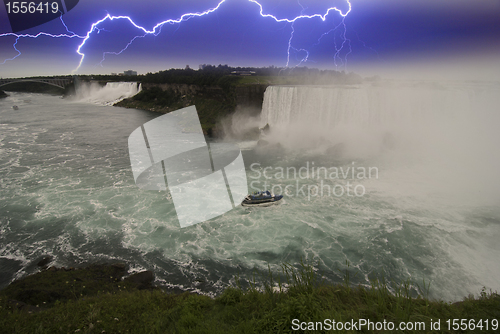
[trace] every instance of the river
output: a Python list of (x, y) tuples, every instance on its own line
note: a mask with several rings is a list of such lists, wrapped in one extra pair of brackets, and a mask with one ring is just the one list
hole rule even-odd
[[(360, 96), (366, 91), (382, 106), (387, 105), (395, 93), (384, 96), (365, 87), (358, 87), (358, 94), (347, 90), (335, 99), (345, 118), (357, 122), (331, 123), (321, 131), (314, 131), (315, 122), (306, 123), (293, 105), (284, 110), (276, 103), (289, 89), (276, 87), (267, 92), (262, 119), (276, 130), (266, 137), (270, 146), (256, 146), (254, 142), (239, 142), (246, 166), (249, 189), (271, 188), (286, 195), (283, 204), (265, 208), (246, 209), (240, 206), (210, 221), (183, 228), (179, 226), (174, 205), (166, 192), (141, 190), (135, 185), (128, 155), (127, 140), (132, 131), (160, 115), (150, 112), (95, 104), (97, 92), (85, 101), (73, 101), (45, 95), (14, 93), (0, 102), (0, 287), (39, 270), (35, 264), (46, 254), (52, 257), (51, 265), (68, 267), (94, 262), (128, 262), (132, 271), (153, 270), (157, 283), (173, 288), (214, 295), (235, 282), (235, 277), (252, 280), (254, 269), (278, 271), (284, 261), (296, 265), (302, 260), (319, 264), (317, 272), (328, 281), (341, 283), (347, 269), (353, 284), (369, 284), (369, 279), (376, 277), (398, 282), (410, 279), (416, 283), (430, 282), (430, 297), (457, 301), (471, 293), (478, 294), (482, 287), (499, 289), (500, 223), (498, 162), (497, 135), (493, 125), (499, 116), (488, 113), (471, 114), (467, 111), (445, 116), (447, 127), (428, 126), (430, 116), (412, 117), (414, 127), (406, 127), (407, 119), (390, 127), (365, 127), (367, 122), (379, 124), (386, 117), (360, 116)], [(307, 105), (307, 95), (314, 101), (332, 93), (306, 91), (302, 93), (300, 105)], [(441, 101), (444, 96), (459, 96), (452, 90), (430, 98)], [(303, 127), (285, 121), (295, 117)], [(321, 120), (321, 106), (316, 106), (317, 118)], [(488, 93), (486, 98), (495, 100), (498, 94)], [(467, 102), (478, 105), (472, 96)], [(440, 102), (440, 108), (447, 108), (446, 102)], [(428, 88), (417, 88), (425, 95)], [(487, 88), (497, 93), (499, 87)]]

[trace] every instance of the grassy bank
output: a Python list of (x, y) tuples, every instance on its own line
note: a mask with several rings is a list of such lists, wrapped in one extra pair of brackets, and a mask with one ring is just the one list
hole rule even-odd
[[(133, 285), (137, 283), (117, 278), (117, 269), (110, 266), (92, 272), (84, 270), (46, 270), (23, 287), (12, 285), (0, 292), (0, 332), (5, 333), (268, 333), (311, 332), (312, 326), (325, 326), (319, 332), (325, 332), (332, 320), (352, 323), (364, 319), (374, 323), (393, 322), (396, 327), (402, 322), (411, 322), (421, 329), (408, 331), (412, 333), (462, 333), (479, 331), (453, 330), (453, 319), (472, 319), (477, 325), (481, 319), (482, 333), (495, 333), (500, 317), (500, 295), (482, 291), (477, 297), (469, 297), (460, 302), (452, 304), (440, 301), (432, 301), (425, 298), (425, 289), (404, 281), (391, 293), (384, 280), (373, 280), (371, 288), (349, 286), (349, 274), (344, 275), (344, 285), (330, 285), (320, 281), (312, 266), (304, 265), (296, 269), (285, 263), (279, 280), (270, 273), (256, 282), (251, 282), (248, 288), (244, 289), (239, 286), (226, 289), (221, 295), (215, 298), (194, 294), (169, 294), (158, 288)], [(28, 303), (22, 307), (17, 306), (12, 298), (17, 293), (16, 298), (30, 296), (29, 290), (33, 299), (25, 299)], [(440, 331), (432, 331), (430, 325), (440, 319)], [(59, 289), (59, 298), (51, 298), (50, 289)], [(32, 292), (46, 285), (53, 287), (38, 294)], [(372, 328), (358, 326), (358, 332), (373, 332)], [(415, 287), (421, 291), (421, 296), (411, 296)], [(446, 321), (451, 318), (449, 331)]]

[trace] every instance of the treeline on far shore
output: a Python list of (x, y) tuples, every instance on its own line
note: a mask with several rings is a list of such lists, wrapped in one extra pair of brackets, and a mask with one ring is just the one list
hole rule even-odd
[[(347, 73), (343, 71), (327, 70), (321, 70), (316, 68), (300, 67), (287, 68), (271, 66), (267, 67), (232, 67), (228, 65), (214, 65), (202, 64), (197, 71), (188, 67), (184, 69), (170, 69), (157, 72), (137, 75), (126, 75), (120, 74), (63, 76), (18, 78), (22, 80), (30, 79), (32, 80), (62, 78), (68, 79), (75, 78), (81, 81), (116, 82), (137, 82), (149, 84), (180, 84), (195, 85), (203, 87), (214, 86), (227, 90), (234, 85), (258, 83), (281, 84), (354, 84), (362, 82), (362, 77), (354, 73)], [(39, 82), (24, 81), (20, 82), (13, 82), (1, 88), (6, 91), (32, 92), (36, 93), (61, 94), (68, 95), (67, 90)]]
[[(256, 77), (261, 78), (281, 78), (285, 83), (287, 78), (302, 78), (301, 83), (317, 83), (321, 84), (334, 83), (361, 83), (362, 77), (354, 73), (347, 73), (343, 71), (329, 70), (321, 70), (316, 68), (300, 67), (287, 68), (271, 66), (267, 67), (234, 67), (227, 65), (214, 65), (204, 64), (197, 70), (189, 68), (181, 69), (174, 68), (160, 71), (153, 73), (149, 72), (145, 74), (133, 75), (114, 74), (90, 75), (77, 75), (78, 79), (84, 81), (115, 82), (136, 82), (158, 84), (182, 84), (202, 86), (218, 86), (224, 88), (231, 84), (235, 84), (242, 81), (241, 79)], [(37, 77), (37, 79), (44, 78), (53, 78), (51, 77)], [(64, 78), (71, 78), (71, 76), (65, 76)]]
[[(233, 67), (226, 65), (212, 65), (202, 64), (197, 71), (188, 67), (184, 69), (170, 69), (157, 72), (138, 75), (90, 75), (20, 78), (20, 80), (59, 79), (74, 79), (64, 89), (41, 82), (23, 81), (13, 82), (7, 85), (3, 89), (10, 91), (42, 93), (67, 96), (75, 95), (79, 82), (97, 82), (103, 86), (110, 82), (136, 82), (142, 84), (142, 91), (138, 94), (114, 104), (120, 107), (140, 109), (161, 113), (167, 113), (191, 105), (196, 105), (204, 133), (210, 136), (223, 136), (223, 127), (219, 126), (222, 120), (235, 111), (237, 107), (255, 110), (261, 109), (265, 88), (270, 85), (302, 85), (357, 84), (362, 82), (363, 78), (356, 74), (337, 71), (304, 67), (282, 68), (273, 66), (267, 67)], [(259, 131), (252, 129), (252, 135)]]
[(229, 85), (241, 82), (243, 78), (260, 77), (276, 77), (286, 78), (293, 77), (295, 78), (300, 77), (304, 83), (318, 83), (322, 84), (333, 83), (361, 83), (362, 77), (354, 73), (345, 73), (344, 71), (326, 70), (321, 70), (316, 68), (300, 67), (287, 68), (271, 66), (267, 67), (232, 67), (228, 65), (212, 65), (202, 64), (197, 71), (188, 67), (184, 69), (172, 69), (141, 75), (98, 75), (78, 76), (83, 80), (110, 81), (123, 81), (159, 84), (183, 84), (203, 86), (218, 86), (222, 88), (228, 88)]

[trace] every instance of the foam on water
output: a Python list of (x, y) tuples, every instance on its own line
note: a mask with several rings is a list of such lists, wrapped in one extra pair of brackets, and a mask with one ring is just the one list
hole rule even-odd
[(76, 94), (76, 100), (82, 102), (88, 102), (101, 105), (112, 105), (126, 98), (132, 97), (141, 91), (141, 85), (134, 82), (108, 82), (105, 86), (101, 86), (98, 82), (82, 82), (77, 85)]
[[(251, 279), (254, 267), (266, 272), (268, 264), (276, 271), (283, 262), (298, 263), (302, 259), (322, 262), (320, 268), (328, 281), (340, 282), (343, 276), (337, 269), (345, 270), (345, 260), (350, 261), (353, 283), (367, 284), (368, 278), (378, 274), (399, 281), (410, 277), (421, 284), (421, 279), (431, 280), (431, 296), (455, 301), (470, 293), (478, 293), (483, 285), (496, 289), (499, 268), (495, 260), (500, 254), (496, 241), (499, 235), (500, 212), (484, 205), (467, 202), (462, 198), (447, 200), (449, 180), (438, 182), (443, 175), (430, 158), (419, 164), (422, 150), (387, 149), (355, 160), (355, 166), (378, 166), (380, 177), (375, 179), (352, 180), (351, 176), (334, 181), (343, 187), (348, 182), (365, 185), (367, 192), (363, 197), (311, 196), (310, 200), (295, 194), (296, 179), (267, 179), (250, 168), (250, 164), (257, 162), (264, 168), (295, 166), (299, 168), (312, 161), (318, 166), (351, 167), (353, 160), (307, 151), (276, 151), (272, 154), (259, 153), (250, 142), (242, 144), (249, 181), (267, 182), (291, 189), (283, 204), (266, 208), (237, 208), (207, 222), (181, 229), (176, 217), (175, 207), (166, 192), (144, 191), (135, 186), (127, 152), (127, 138), (131, 131), (158, 115), (142, 111), (73, 103), (52, 97), (30, 95), (31, 104), (22, 105), (15, 113), (11, 108), (11, 101), (0, 101), (0, 179), (2, 190), (0, 194), (0, 264), (2, 271), (1, 284), (37, 271), (36, 262), (43, 255), (53, 255), (55, 265), (70, 266), (90, 262), (126, 261), (133, 264), (131, 271), (154, 270), (158, 281), (177, 289), (188, 289), (213, 295), (234, 281), (234, 276)], [(301, 185), (319, 186), (321, 179), (299, 179)], [(493, 186), (497, 178), (484, 167), (483, 171)], [(474, 152), (468, 157), (473, 160), (483, 155)], [(490, 200), (497, 200), (493, 192), (488, 192)], [(20, 101), (27, 97), (20, 93)], [(452, 163), (444, 158), (444, 165)]]
[[(470, 218), (470, 212), (487, 212), (499, 202), (500, 178), (496, 172), (500, 167), (500, 155), (496, 147), (500, 137), (494, 126), (500, 119), (496, 109), (499, 104), (498, 85), (489, 83), (434, 83), (416, 82), (380, 83), (346, 87), (303, 87), (279, 86), (269, 87), (265, 95), (261, 125), (269, 124), (272, 132), (265, 137), (272, 150), (277, 144), (289, 151), (316, 151), (345, 162), (352, 161), (379, 168), (380, 178), (361, 181), (367, 190), (368, 200), (352, 199), (344, 203), (351, 208), (343, 217), (335, 217), (334, 222), (347, 219), (354, 229), (361, 229), (357, 232), (345, 230), (359, 238), (368, 238), (370, 246), (392, 257), (368, 262), (349, 257), (354, 264), (361, 261), (367, 273), (366, 263), (382, 263), (383, 270), (390, 275), (405, 277), (404, 271), (413, 278), (433, 279), (433, 293), (443, 298), (458, 298), (456, 283), (461, 282), (460, 292), (476, 293), (482, 284), (494, 289), (499, 287), (493, 279), (500, 269), (493, 258), (500, 255), (496, 247), (491, 247), (487, 257), (484, 245), (492, 245), (499, 232), (498, 215), (492, 220)], [(384, 232), (382, 245), (376, 242), (380, 226)], [(328, 233), (337, 233), (340, 229), (334, 228)], [(360, 225), (360, 218), (368, 223)], [(303, 160), (312, 160), (310, 155)], [(321, 210), (321, 204), (315, 207)]]

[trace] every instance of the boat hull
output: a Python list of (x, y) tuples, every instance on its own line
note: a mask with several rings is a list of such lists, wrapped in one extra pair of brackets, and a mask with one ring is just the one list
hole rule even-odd
[(283, 199), (283, 196), (279, 195), (277, 196), (272, 197), (274, 198), (267, 200), (253, 201), (244, 201), (240, 204), (243, 206), (246, 207), (265, 207), (277, 204)]

